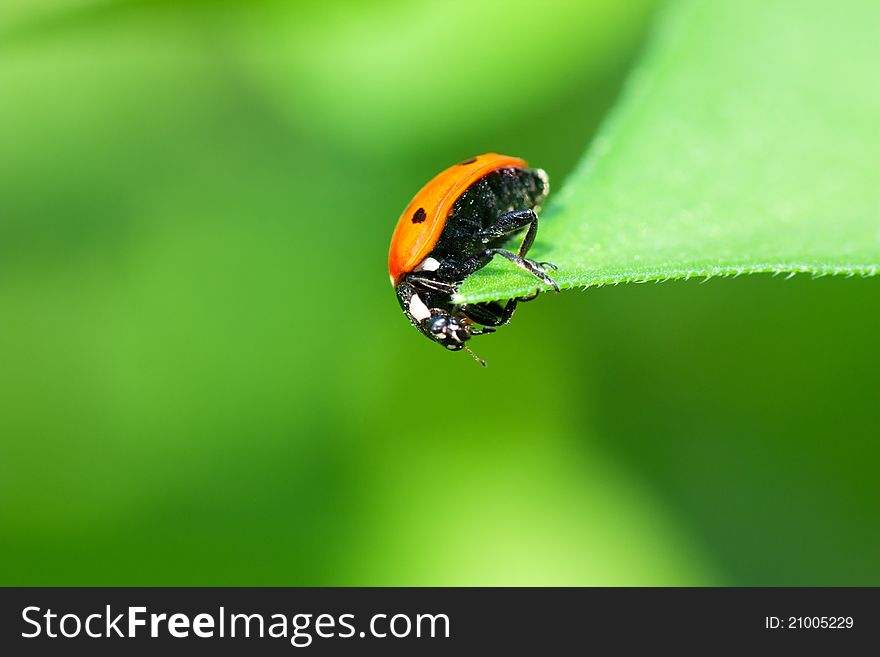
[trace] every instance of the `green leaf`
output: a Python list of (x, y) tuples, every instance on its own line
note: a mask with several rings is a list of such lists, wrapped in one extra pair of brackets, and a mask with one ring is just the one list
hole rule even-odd
[[(764, 272), (863, 275), (876, 275), (880, 266), (880, 38), (880, 4), (874, 0), (774, 0), (683, 0), (670, 6), (618, 106), (569, 180), (547, 203), (532, 258), (557, 263), (556, 281), (564, 288)], [(504, 262), (494, 262), (462, 285), (459, 302), (508, 298), (535, 290), (535, 280)]]

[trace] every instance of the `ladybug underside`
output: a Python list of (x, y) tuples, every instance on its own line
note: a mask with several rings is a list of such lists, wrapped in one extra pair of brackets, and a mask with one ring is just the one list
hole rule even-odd
[[(451, 299), (457, 288), (469, 275), (488, 264), (495, 255), (501, 255), (547, 284), (558, 290), (558, 286), (545, 272), (550, 263), (539, 263), (525, 258), (537, 231), (537, 216), (535, 211), (546, 196), (548, 189), (547, 177), (543, 170), (514, 167), (505, 167), (488, 173), (466, 189), (454, 204), (437, 241), (430, 253), (411, 271), (402, 275), (396, 286), (399, 302), (412, 323), (429, 338), (452, 350), (464, 349), (464, 342), (472, 336), (494, 331), (494, 327), (506, 324), (519, 301), (533, 298), (512, 299), (505, 304), (490, 302), (461, 305), (454, 304)], [(499, 248), (525, 230), (525, 236), (516, 254)], [(474, 323), (482, 325), (482, 329), (474, 327)]]

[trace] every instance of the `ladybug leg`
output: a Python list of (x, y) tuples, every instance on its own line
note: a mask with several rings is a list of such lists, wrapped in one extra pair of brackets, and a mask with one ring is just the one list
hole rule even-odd
[[(470, 275), (488, 264), (496, 254), (505, 257), (517, 266), (538, 278), (558, 292), (559, 288), (557, 283), (545, 273), (544, 269), (539, 263), (525, 258), (506, 250), (495, 248), (491, 248), (482, 251), (460, 263), (449, 263), (450, 270), (459, 280), (463, 280)], [(440, 271), (444, 271), (442, 266)]]
[(509, 321), (516, 307), (517, 303), (517, 299), (511, 299), (503, 306), (497, 302), (490, 302), (461, 305), (460, 312), (473, 321), (486, 327), (494, 327), (506, 325)]
[[(537, 276), (558, 290), (557, 286), (547, 277), (538, 276), (533, 270), (538, 270), (544, 273), (546, 269), (556, 270), (557, 266), (549, 262), (538, 262), (525, 257), (533, 244), (537, 233), (538, 223), (538, 216), (532, 209), (510, 211), (500, 216), (494, 223), (478, 232), (477, 237), (482, 243), (487, 244), (506, 235), (515, 232), (528, 225), (528, 230), (521, 243), (516, 255), (525, 265), (521, 264), (516, 260), (511, 260), (516, 264)], [(500, 254), (509, 257), (504, 252)]]
[(479, 231), (476, 236), (482, 243), (486, 244), (517, 231), (528, 225), (529, 228), (518, 250), (518, 255), (524, 258), (531, 247), (537, 234), (538, 218), (535, 212), (529, 209), (508, 212), (498, 217), (495, 222)]
[(544, 267), (539, 263), (522, 257), (506, 250), (492, 248), (494, 249), (487, 249), (484, 253), (495, 255), (500, 255), (511, 261), (513, 264), (536, 277), (551, 287), (557, 292), (561, 291), (558, 285), (544, 270)]
[(516, 309), (518, 303), (532, 301), (540, 294), (539, 288), (534, 294), (509, 299), (503, 307), (499, 302), (489, 302), (470, 304), (466, 304), (460, 307), (460, 312), (466, 317), (479, 324), (483, 325), (484, 329), (472, 334), (495, 332), (493, 327), (502, 326), (508, 324)]
[(471, 328), (470, 332), (472, 336), (495, 333), (496, 328), (485, 326), (481, 328)]
[(429, 275), (424, 276), (410, 275), (409, 280), (411, 283), (427, 289), (448, 294), (452, 294), (455, 290), (455, 285), (451, 283), (446, 282), (433, 278)]

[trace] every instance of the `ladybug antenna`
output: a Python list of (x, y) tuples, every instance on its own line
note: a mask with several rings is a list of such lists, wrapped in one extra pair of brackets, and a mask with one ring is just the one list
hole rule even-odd
[(487, 366), (486, 361), (477, 356), (470, 348), (465, 345), (462, 345), (465, 350), (484, 368)]

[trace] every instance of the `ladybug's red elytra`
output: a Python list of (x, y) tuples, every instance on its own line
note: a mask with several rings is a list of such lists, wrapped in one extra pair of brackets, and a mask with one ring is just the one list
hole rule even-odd
[[(519, 301), (532, 300), (536, 295), (511, 299), (503, 305), (495, 301), (460, 305), (453, 303), (453, 294), (464, 280), (499, 255), (559, 292), (558, 284), (545, 272), (556, 267), (550, 263), (533, 261), (525, 257), (536, 236), (538, 224), (537, 212), (548, 192), (548, 177), (542, 169), (530, 169), (522, 159), (488, 152), (452, 166), (436, 176), (419, 191), (401, 215), (392, 238), (389, 254), (389, 274), (404, 313), (426, 337), (453, 351), (464, 349), (486, 366), (464, 343), (473, 336), (494, 332), (496, 327), (508, 323)], [(525, 234), (516, 254), (500, 247), (523, 230)]]

